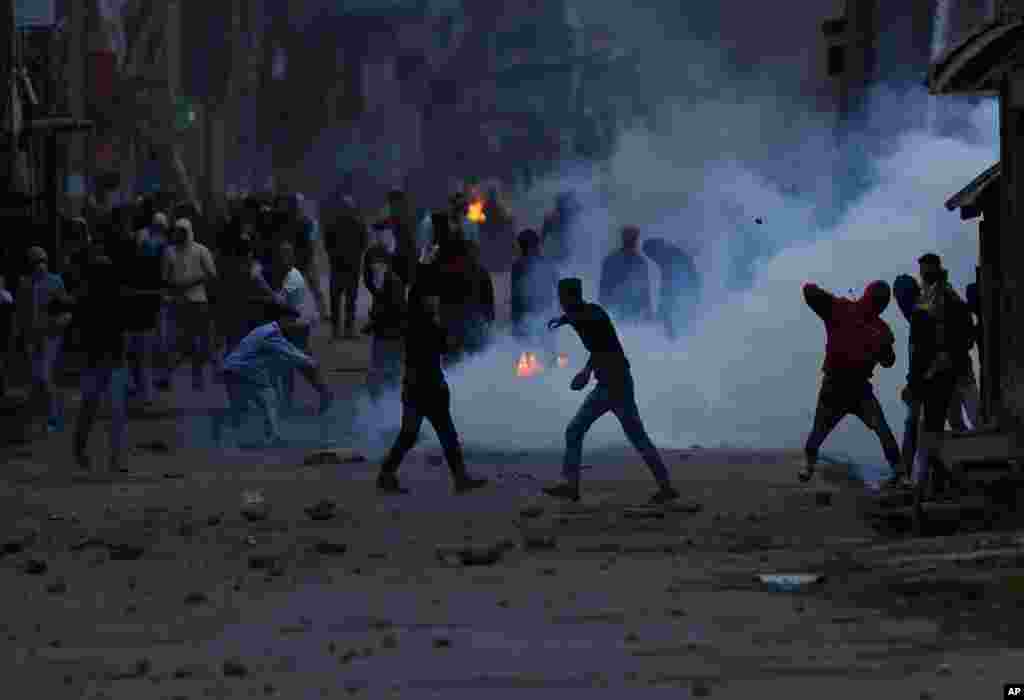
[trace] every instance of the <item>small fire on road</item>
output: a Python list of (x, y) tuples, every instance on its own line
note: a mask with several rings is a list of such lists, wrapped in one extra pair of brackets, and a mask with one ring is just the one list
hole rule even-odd
[(516, 373), (517, 377), (526, 378), (535, 376), (543, 372), (544, 368), (538, 359), (535, 353), (529, 352), (523, 352), (520, 357), (516, 365)]

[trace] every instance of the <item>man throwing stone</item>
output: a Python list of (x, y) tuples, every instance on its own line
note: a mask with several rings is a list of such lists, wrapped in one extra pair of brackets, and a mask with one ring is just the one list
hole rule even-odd
[(550, 496), (565, 500), (578, 501), (580, 497), (580, 475), (583, 440), (588, 430), (601, 416), (610, 411), (616, 415), (631, 443), (641, 455), (658, 483), (659, 489), (649, 501), (653, 504), (662, 504), (678, 499), (680, 495), (673, 487), (665, 464), (646, 432), (637, 408), (631, 369), (611, 319), (602, 307), (583, 300), (581, 279), (569, 278), (558, 281), (558, 297), (564, 314), (548, 322), (549, 331), (568, 324), (576, 331), (590, 356), (584, 368), (572, 379), (571, 388), (579, 392), (589, 383), (592, 373), (596, 375), (597, 385), (589, 394), (566, 430), (566, 448), (563, 464), (563, 483), (542, 490)]

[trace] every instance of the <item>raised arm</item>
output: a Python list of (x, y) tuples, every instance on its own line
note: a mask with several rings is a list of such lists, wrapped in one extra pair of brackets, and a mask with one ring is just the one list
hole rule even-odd
[(832, 304), (835, 298), (831, 294), (812, 283), (806, 283), (803, 287), (803, 293), (805, 301), (810, 308), (820, 317), (826, 321), (831, 315)]

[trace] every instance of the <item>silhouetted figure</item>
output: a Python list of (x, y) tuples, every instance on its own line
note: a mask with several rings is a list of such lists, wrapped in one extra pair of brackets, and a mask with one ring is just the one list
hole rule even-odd
[[(355, 324), (360, 275), (363, 258), (369, 242), (369, 231), (351, 196), (344, 196), (336, 209), (330, 208), (324, 219), (325, 244), (330, 259), (332, 336), (335, 340), (340, 339), (343, 327), (345, 336), (350, 339), (355, 338)], [(342, 315), (341, 298), (344, 298), (344, 319)]]
[(891, 289), (885, 281), (874, 281), (867, 285), (861, 298), (855, 301), (837, 297), (813, 284), (804, 284), (803, 291), (805, 302), (824, 321), (827, 337), (823, 376), (812, 429), (805, 444), (806, 465), (799, 473), (800, 480), (807, 482), (814, 476), (820, 447), (828, 436), (846, 415), (853, 414), (878, 436), (887, 460), (895, 475), (900, 471), (900, 453), (898, 444), (885, 418), (883, 410), (874, 393), (871, 381), (875, 366), (891, 367), (895, 364), (894, 337), (888, 324), (879, 317), (891, 301)]
[(650, 278), (648, 263), (638, 250), (639, 228), (632, 226), (626, 226), (621, 230), (622, 247), (605, 258), (601, 270), (599, 301), (616, 320), (629, 324), (633, 324), (652, 320)]
[(680, 248), (660, 238), (649, 238), (643, 243), (642, 250), (659, 268), (660, 274), (659, 300), (656, 317), (659, 322), (663, 324), (666, 334), (670, 340), (674, 340), (689, 328), (695, 316), (700, 285), (693, 259)]
[(637, 408), (631, 369), (611, 319), (601, 306), (584, 301), (582, 293), (582, 283), (578, 278), (561, 279), (558, 285), (559, 301), (564, 314), (548, 322), (550, 331), (569, 324), (576, 332), (590, 355), (584, 368), (572, 379), (571, 388), (576, 391), (582, 390), (589, 382), (592, 374), (596, 375), (597, 385), (589, 394), (566, 430), (566, 448), (563, 463), (563, 483), (544, 489), (547, 494), (560, 499), (578, 501), (580, 497), (580, 474), (583, 440), (593, 423), (609, 411), (614, 413), (631, 443), (641, 455), (659, 486), (658, 492), (649, 500), (655, 505), (678, 499), (680, 495), (672, 486), (668, 472), (659, 452), (647, 434)]
[(551, 313), (555, 306), (557, 295), (558, 273), (553, 264), (541, 252), (539, 235), (530, 228), (520, 232), (518, 239), (521, 254), (512, 266), (510, 316), (513, 334), (524, 339), (535, 339), (541, 337), (551, 337), (541, 333), (543, 321), (537, 322), (540, 315)]
[(446, 350), (446, 334), (440, 318), (440, 301), (430, 281), (419, 278), (418, 284), (410, 295), (408, 323), (405, 333), (405, 368), (402, 391), (402, 416), (400, 432), (393, 446), (382, 463), (377, 481), (378, 489), (386, 493), (409, 493), (400, 484), (397, 473), (403, 459), (416, 443), (424, 419), (429, 420), (441, 442), (452, 477), (456, 493), (463, 493), (485, 486), (488, 480), (472, 477), (467, 473), (462, 450), (450, 410), (451, 396), (442, 367), (442, 356)]

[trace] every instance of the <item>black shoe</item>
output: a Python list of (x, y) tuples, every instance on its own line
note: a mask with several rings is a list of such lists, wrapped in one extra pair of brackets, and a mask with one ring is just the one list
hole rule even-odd
[(670, 486), (664, 486), (648, 500), (651, 505), (662, 505), (679, 499), (681, 494), (677, 490)]
[(545, 487), (542, 489), (545, 494), (558, 499), (576, 502), (580, 501), (580, 491), (578, 485), (574, 485), (564, 482), (552, 487)]
[(397, 494), (408, 494), (409, 490), (401, 486), (396, 476), (392, 474), (382, 474), (378, 476), (376, 484), (379, 491), (386, 493)]
[(162, 391), (169, 391), (171, 387), (170, 380), (160, 380), (155, 383), (156, 388)]
[(463, 494), (486, 486), (489, 482), (489, 480), (485, 478), (478, 478), (467, 476), (457, 479), (455, 483), (455, 490), (457, 494)]

